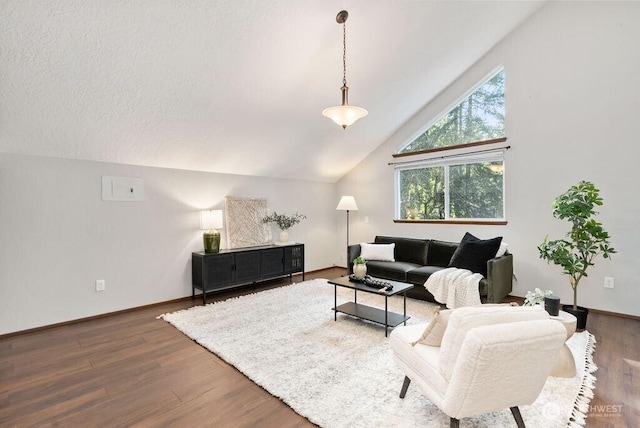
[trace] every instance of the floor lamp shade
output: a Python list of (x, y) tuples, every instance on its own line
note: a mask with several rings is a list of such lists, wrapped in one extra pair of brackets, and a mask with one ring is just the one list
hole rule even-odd
[(204, 248), (206, 253), (215, 253), (219, 252), (220, 244), (220, 234), (216, 229), (223, 228), (222, 210), (206, 210), (200, 212), (200, 229), (205, 230), (203, 237)]
[(347, 219), (347, 248), (349, 245), (349, 211), (357, 211), (358, 209), (354, 196), (342, 196), (335, 210), (341, 210), (346, 211)]
[(336, 210), (357, 211), (358, 209), (355, 199), (353, 196), (342, 196), (336, 208)]

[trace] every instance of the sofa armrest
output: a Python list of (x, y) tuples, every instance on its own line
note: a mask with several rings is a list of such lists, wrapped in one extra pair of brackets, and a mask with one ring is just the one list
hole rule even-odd
[(491, 259), (487, 262), (487, 303), (500, 303), (512, 290), (513, 268), (513, 255), (509, 253), (497, 258)]
[(347, 257), (348, 255), (347, 263), (348, 273), (351, 274), (353, 273), (353, 263), (356, 258), (360, 256), (361, 252), (361, 248), (360, 244), (356, 244), (352, 245), (348, 245), (348, 252)]

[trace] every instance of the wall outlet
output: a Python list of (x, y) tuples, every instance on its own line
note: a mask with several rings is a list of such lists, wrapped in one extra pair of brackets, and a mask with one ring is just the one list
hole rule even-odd
[(370, 217), (366, 216), (364, 218), (364, 223), (367, 224), (369, 223), (369, 218)]
[(104, 280), (96, 280), (95, 282), (95, 286), (96, 292), (103, 291), (105, 291), (106, 285), (106, 281)]
[(604, 280), (604, 288), (614, 289), (614, 278), (612, 277), (605, 277)]

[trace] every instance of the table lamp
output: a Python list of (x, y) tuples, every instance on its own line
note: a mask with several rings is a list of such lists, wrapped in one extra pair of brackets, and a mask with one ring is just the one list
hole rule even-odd
[(220, 248), (220, 233), (215, 229), (219, 229), (223, 227), (222, 210), (205, 210), (200, 212), (200, 229), (205, 230), (203, 234), (203, 240), (205, 253), (218, 253)]

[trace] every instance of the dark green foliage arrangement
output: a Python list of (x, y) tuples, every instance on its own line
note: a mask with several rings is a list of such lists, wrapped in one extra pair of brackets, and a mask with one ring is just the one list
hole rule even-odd
[(564, 274), (568, 275), (574, 292), (573, 305), (575, 311), (577, 307), (577, 288), (581, 279), (588, 276), (586, 271), (589, 267), (594, 265), (594, 259), (600, 255), (607, 260), (615, 251), (609, 242), (610, 236), (604, 229), (601, 223), (594, 218), (597, 213), (594, 207), (603, 205), (603, 200), (599, 195), (599, 191), (592, 182), (582, 181), (556, 198), (552, 204), (553, 216), (558, 219), (571, 222), (571, 228), (563, 239), (549, 240), (547, 235), (538, 247), (541, 258), (561, 267)]
[(283, 214), (279, 214), (274, 211), (274, 212), (264, 217), (261, 221), (265, 224), (270, 223), (276, 223), (281, 230), (285, 231), (297, 224), (303, 219), (306, 219), (306, 215), (300, 214), (297, 212), (291, 215)]

